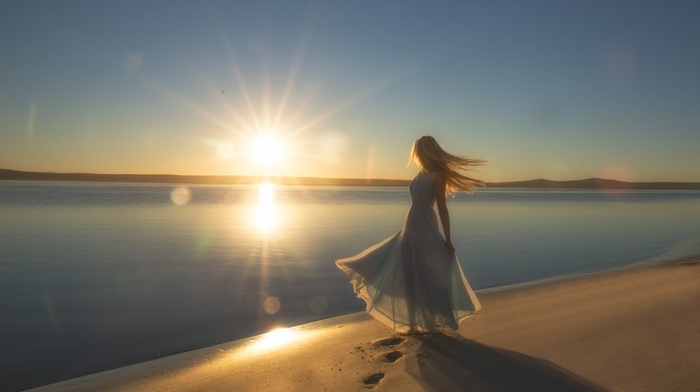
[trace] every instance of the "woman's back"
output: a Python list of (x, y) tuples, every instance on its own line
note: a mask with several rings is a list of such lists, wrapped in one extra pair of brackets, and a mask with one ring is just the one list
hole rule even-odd
[(411, 198), (412, 206), (419, 208), (428, 208), (432, 209), (435, 201), (435, 197), (433, 189), (433, 181), (437, 173), (438, 172), (432, 172), (428, 173), (420, 173), (412, 180), (409, 186), (409, 190)]

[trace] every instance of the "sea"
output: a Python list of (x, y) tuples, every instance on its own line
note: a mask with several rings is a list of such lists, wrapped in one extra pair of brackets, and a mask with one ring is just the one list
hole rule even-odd
[[(354, 187), (258, 185), (210, 185), (62, 182), (0, 181), (0, 391), (20, 390), (267, 332), (276, 327), (290, 326), (364, 310), (364, 303), (357, 299), (346, 276), (335, 267), (334, 260), (355, 255), (400, 230), (411, 200), (405, 187)], [(477, 294), (548, 280), (700, 255), (700, 191), (639, 190), (503, 189), (482, 188), (472, 195), (461, 193), (448, 200), (454, 245), (464, 272)]]

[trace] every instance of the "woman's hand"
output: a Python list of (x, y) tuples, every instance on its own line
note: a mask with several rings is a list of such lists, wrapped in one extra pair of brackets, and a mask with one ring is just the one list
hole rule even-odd
[(446, 241), (445, 244), (449, 255), (453, 255), (455, 251), (455, 249), (451, 241)]

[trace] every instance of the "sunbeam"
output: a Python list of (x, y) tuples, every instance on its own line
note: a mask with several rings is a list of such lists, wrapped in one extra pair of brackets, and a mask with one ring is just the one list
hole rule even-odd
[[(386, 89), (415, 70), (420, 61), (399, 65), (370, 81), (360, 85), (329, 101), (318, 102), (327, 84), (321, 79), (304, 79), (304, 62), (313, 39), (318, 9), (311, 6), (299, 33), (297, 44), (283, 80), (276, 81), (275, 75), (281, 73), (269, 52), (262, 56), (256, 69), (259, 75), (249, 75), (251, 71), (244, 72), (244, 66), (250, 67), (249, 59), (238, 53), (239, 48), (234, 49), (232, 37), (226, 30), (223, 23), (219, 23), (219, 34), (223, 46), (222, 51), (229, 74), (222, 79), (206, 72), (201, 84), (205, 91), (204, 96), (186, 92), (177, 92), (157, 81), (146, 78), (148, 84), (171, 101), (200, 117), (212, 125), (211, 129), (196, 129), (201, 134), (199, 142), (211, 150), (210, 161), (222, 165), (208, 170), (260, 177), (268, 182), (271, 177), (295, 177), (308, 175), (311, 165), (320, 162), (331, 162), (336, 165), (342, 164), (343, 157), (339, 153), (341, 145), (333, 144), (330, 150), (326, 150), (328, 133), (344, 133), (335, 124), (330, 130), (324, 128), (324, 123)], [(305, 82), (304, 88), (297, 88), (301, 81)]]

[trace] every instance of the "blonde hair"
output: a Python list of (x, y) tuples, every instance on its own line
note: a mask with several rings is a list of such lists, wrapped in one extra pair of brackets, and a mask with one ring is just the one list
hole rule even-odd
[(459, 191), (464, 191), (468, 193), (473, 193), (476, 188), (480, 186), (485, 186), (485, 182), (481, 180), (469, 177), (459, 172), (462, 171), (472, 171), (474, 166), (479, 166), (484, 165), (487, 161), (479, 159), (473, 159), (465, 157), (452, 155), (443, 149), (432, 136), (425, 135), (415, 140), (413, 145), (408, 166), (415, 162), (423, 171), (430, 172), (436, 171), (441, 173), (445, 176), (446, 184), (446, 193), (452, 195)]

